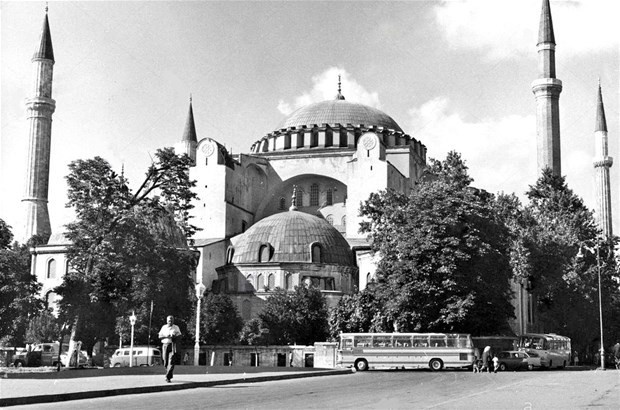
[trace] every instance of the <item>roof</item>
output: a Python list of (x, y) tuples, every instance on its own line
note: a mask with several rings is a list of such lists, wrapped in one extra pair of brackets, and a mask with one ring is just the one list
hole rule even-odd
[(183, 134), (182, 141), (197, 142), (197, 139), (194, 119), (192, 103), (191, 98), (190, 100), (189, 110), (185, 128)]
[(288, 211), (272, 215), (258, 222), (248, 229), (239, 239), (234, 249), (233, 264), (244, 263), (259, 263), (259, 254), (263, 246), (271, 246), (271, 255), (267, 263), (289, 262), (312, 263), (312, 245), (317, 244), (321, 250), (321, 263), (328, 264), (350, 266), (355, 266), (353, 255), (347, 242), (339, 231), (323, 219), (307, 213), (296, 211)]
[(549, 0), (543, 0), (541, 13), (539, 27), (539, 31), (538, 44), (543, 43), (551, 43), (555, 44), (554, 32), (553, 27), (552, 18), (550, 8)]
[(402, 132), (401, 128), (390, 116), (378, 109), (361, 104), (347, 101), (343, 99), (328, 100), (307, 105), (295, 111), (291, 114), (278, 126), (277, 130), (284, 129), (291, 127), (301, 128), (302, 126), (311, 127), (315, 125), (328, 124), (355, 125), (376, 126)]
[(46, 59), (54, 61), (54, 57), (50, 30), (49, 25), (48, 16), (46, 12), (43, 24), (39, 46), (33, 55), (33, 59), (39, 58)]
[(596, 122), (595, 131), (602, 131), (607, 132), (606, 118), (605, 115), (604, 106), (602, 98), (602, 92), (600, 83), (599, 82), (598, 90), (597, 109)]

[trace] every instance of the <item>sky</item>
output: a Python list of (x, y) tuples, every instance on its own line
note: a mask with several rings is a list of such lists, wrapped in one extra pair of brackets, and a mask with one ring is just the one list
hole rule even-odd
[[(57, 108), (53, 116), (49, 198), (49, 212), (54, 233), (73, 218), (71, 210), (65, 207), (67, 165), (74, 160), (102, 156), (119, 172), (123, 168), (134, 190), (140, 183), (156, 149), (172, 145), (182, 137), (191, 94), (198, 139), (210, 137), (225, 145), (233, 153), (248, 153), (253, 142), (272, 131), (297, 107), (335, 97), (339, 73), (342, 77), (342, 92), (347, 100), (373, 106), (390, 115), (405, 132), (424, 143), (429, 158), (443, 159), (451, 149), (462, 154), (477, 187), (493, 192), (515, 193), (526, 202), (525, 191), (537, 180), (535, 100), (530, 83), (538, 77), (536, 48), (541, 0), (468, 0), (464, 1), (326, 1), (251, 2), (183, 1), (49, 1), (48, 13), (55, 57), (53, 93)], [(563, 85), (560, 101), (562, 172), (568, 184), (593, 211), (596, 206), (593, 162), (597, 88), (600, 77), (608, 126), (610, 155), (618, 162), (611, 168), (614, 233), (620, 233), (619, 65), (620, 61), (617, 22), (620, 6), (617, 0), (550, 1), (556, 40), (556, 72)], [(32, 54), (38, 45), (46, 2), (0, 1), (1, 111), (0, 170), (0, 215), (20, 238), (28, 128), (24, 102), (32, 93)]]

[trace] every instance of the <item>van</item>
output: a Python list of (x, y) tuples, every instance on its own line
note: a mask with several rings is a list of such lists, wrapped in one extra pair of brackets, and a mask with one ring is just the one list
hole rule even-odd
[[(141, 346), (134, 346), (133, 351), (133, 366), (145, 366), (162, 365), (162, 357), (160, 348)], [(110, 361), (110, 367), (128, 367), (130, 359), (130, 347), (124, 348), (116, 349)]]

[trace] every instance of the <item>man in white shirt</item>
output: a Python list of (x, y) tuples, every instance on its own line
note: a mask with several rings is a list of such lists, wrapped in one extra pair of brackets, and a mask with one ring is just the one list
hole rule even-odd
[(177, 350), (176, 341), (181, 335), (179, 327), (174, 324), (174, 317), (170, 315), (171, 316), (167, 316), (167, 323), (163, 325), (159, 333), (159, 337), (162, 343), (162, 352), (164, 364), (166, 368), (166, 381), (170, 383), (171, 379), (173, 378), (174, 364), (174, 360)]

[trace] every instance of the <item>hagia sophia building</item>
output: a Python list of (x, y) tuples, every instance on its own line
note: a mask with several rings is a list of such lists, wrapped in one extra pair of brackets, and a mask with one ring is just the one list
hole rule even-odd
[[(201, 254), (194, 279), (208, 289), (229, 294), (245, 320), (255, 317), (274, 288), (291, 289), (301, 284), (312, 284), (322, 291), (331, 307), (343, 296), (365, 288), (374, 277), (377, 259), (364, 235), (359, 232), (359, 206), (371, 193), (390, 188), (403, 193), (411, 192), (426, 166), (426, 146), (409, 135), (387, 114), (375, 108), (347, 100), (338, 80), (334, 78), (334, 98), (305, 106), (292, 113), (272, 130), (251, 145), (249, 152), (233, 155), (216, 139), (201, 136), (195, 125), (191, 98), (184, 130), (174, 147), (177, 153), (187, 153), (193, 161), (189, 177), (197, 182), (192, 224), (200, 228), (190, 246)], [(67, 242), (62, 233), (51, 232), (47, 203), (52, 116), (56, 104), (51, 95), (54, 59), (48, 18), (46, 14), (40, 42), (32, 60), (35, 67), (35, 95), (27, 100), (30, 141), (25, 195), (26, 229), (28, 237), (37, 234), (50, 238), (47, 244), (33, 248), (33, 272), (43, 285), (42, 291), (49, 305), (53, 306), (57, 296), (53, 291), (68, 268), (66, 254)], [(543, 0), (539, 32), (539, 77), (532, 85), (537, 107), (538, 169), (549, 167), (560, 176), (559, 98), (563, 83), (555, 77), (555, 43), (549, 0)], [(594, 164), (597, 173), (600, 223), (607, 235), (611, 235), (611, 217), (609, 171), (613, 161), (607, 151), (607, 134), (600, 87), (595, 137), (597, 157)], [(514, 283), (516, 318), (511, 328), (518, 334), (536, 329), (533, 300), (526, 283)]]

